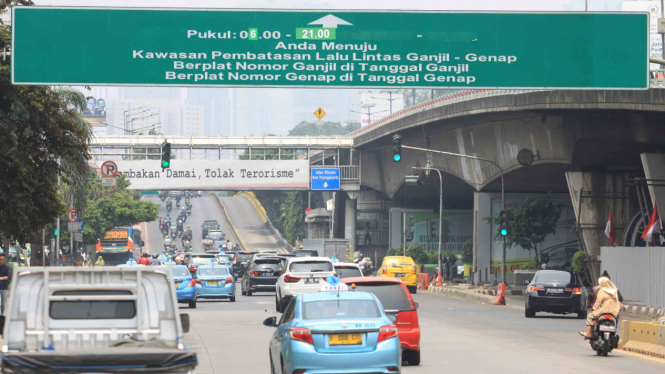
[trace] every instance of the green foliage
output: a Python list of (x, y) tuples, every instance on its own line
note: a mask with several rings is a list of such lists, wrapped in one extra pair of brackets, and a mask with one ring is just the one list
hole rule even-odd
[(152, 202), (136, 199), (133, 191), (127, 189), (131, 183), (123, 176), (119, 176), (116, 188), (101, 187), (101, 181), (95, 178), (89, 181), (86, 207), (82, 216), (85, 221), (85, 227), (83, 231), (84, 244), (93, 244), (107, 231), (115, 227), (130, 226), (137, 222), (147, 222), (156, 220), (158, 216), (158, 205)]
[(429, 259), (429, 255), (428, 254), (420, 243), (417, 243), (410, 246), (409, 247), (406, 252), (407, 257), (411, 257), (415, 263), (423, 264), (424, 263), (428, 263)]
[(392, 248), (387, 251), (386, 256), (402, 256), (403, 254), (403, 253), (401, 248)]
[(443, 251), (442, 253), (442, 257), (447, 257), (445, 258), (454, 257), (456, 258), (457, 256), (454, 252), (450, 251)]
[[(68, 185), (77, 190), (84, 184), (87, 162), (90, 158), (88, 145), (91, 135), (90, 126), (79, 115), (76, 107), (82, 105), (81, 95), (70, 90), (61, 88), (53, 89), (49, 86), (19, 86), (11, 84), (10, 60), (0, 62), (0, 176), (0, 205), (2, 209), (0, 216), (0, 236), (10, 237), (21, 242), (33, 241), (35, 233), (66, 211), (57, 182), (60, 175), (64, 187)], [(7, 46), (10, 50), (11, 32), (10, 26), (0, 25), (0, 50)], [(33, 5), (28, 1), (0, 1), (0, 12), (6, 12), (9, 4)], [(67, 104), (71, 104), (75, 108), (67, 109)]]
[(305, 210), (307, 207), (307, 193), (299, 191), (257, 191), (254, 193), (263, 206), (272, 224), (284, 237), (290, 243), (294, 243), (297, 237), (304, 238), (306, 233), (305, 218)]
[(573, 256), (572, 263), (572, 267), (575, 272), (581, 273), (585, 272), (587, 260), (587, 256), (585, 252), (583, 251), (577, 251)]
[(437, 251), (433, 251), (428, 253), (428, 258), (427, 263), (430, 264), (438, 264), (438, 253)]
[[(519, 206), (506, 208), (509, 216), (508, 223), (508, 234), (505, 238), (507, 247), (520, 246), (525, 249), (530, 250), (535, 250), (535, 259), (536, 263), (546, 263), (546, 257), (540, 258), (538, 251), (538, 245), (544, 241), (547, 236), (556, 233), (556, 225), (559, 219), (561, 211), (559, 207), (551, 200), (551, 195), (541, 197), (529, 196)], [(485, 220), (489, 223), (494, 223), (497, 228), (495, 239), (500, 241), (503, 238), (500, 233), (500, 219), (498, 213), (496, 217), (487, 217)]]
[(535, 259), (533, 258), (528, 261), (530, 262), (525, 262), (520, 268), (520, 270), (538, 270), (540, 269)]
[(345, 135), (360, 128), (360, 124), (355, 124), (351, 123), (343, 127), (340, 122), (324, 122), (323, 126), (318, 126), (314, 123), (305, 121), (302, 121), (287, 133), (290, 136), (306, 136), (308, 135), (313, 136), (326, 135), (330, 136), (339, 135)]
[(467, 265), (472, 265), (473, 263), (473, 243), (471, 240), (467, 240), (464, 244), (462, 248), (462, 262)]

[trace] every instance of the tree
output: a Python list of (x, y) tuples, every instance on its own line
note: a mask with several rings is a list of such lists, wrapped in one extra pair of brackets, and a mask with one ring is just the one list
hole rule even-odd
[(467, 265), (472, 265), (473, 263), (473, 243), (470, 239), (463, 244), (462, 251), (462, 262)]
[(428, 254), (420, 243), (416, 243), (408, 247), (406, 252), (406, 256), (412, 258), (415, 263), (428, 263), (429, 258)]
[(287, 133), (290, 136), (323, 136), (346, 135), (360, 128), (360, 124), (349, 123), (347, 126), (343, 126), (338, 122), (324, 122), (324, 125), (319, 126), (312, 122), (302, 121)]
[[(79, 115), (76, 109), (67, 109), (67, 102), (77, 101), (68, 89), (53, 89), (48, 86), (16, 86), (11, 84), (10, 60), (0, 62), (0, 135), (0, 204), (3, 214), (0, 214), (0, 236), (23, 242), (31, 241), (35, 233), (64, 213), (65, 208), (57, 182), (60, 175), (62, 183), (72, 186), (79, 184), (81, 175), (86, 175), (87, 162), (90, 158), (88, 145), (91, 137), (90, 127)], [(0, 49), (11, 46), (11, 28), (0, 24)], [(12, 2), (24, 5), (32, 5), (31, 1), (1, 1), (0, 13), (5, 13)]]
[[(556, 233), (556, 226), (560, 216), (561, 210), (551, 199), (551, 195), (548, 192), (548, 196), (540, 197), (531, 196), (527, 198), (518, 206), (504, 209), (508, 212), (508, 233), (505, 238), (507, 247), (520, 246), (525, 249), (535, 251), (535, 261), (538, 263), (546, 263), (546, 256), (539, 256), (538, 245), (543, 242), (548, 235)], [(496, 240), (502, 240), (500, 221), (500, 216), (487, 219), (487, 221), (492, 222), (497, 226)]]

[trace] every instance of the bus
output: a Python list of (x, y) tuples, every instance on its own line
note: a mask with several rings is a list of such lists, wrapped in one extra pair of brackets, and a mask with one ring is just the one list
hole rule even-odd
[(134, 256), (134, 237), (132, 227), (123, 227), (121, 228), (115, 228), (105, 233), (104, 238), (98, 240), (96, 247), (96, 252), (97, 258), (102, 255), (105, 265), (112, 265), (125, 264), (131, 258)]

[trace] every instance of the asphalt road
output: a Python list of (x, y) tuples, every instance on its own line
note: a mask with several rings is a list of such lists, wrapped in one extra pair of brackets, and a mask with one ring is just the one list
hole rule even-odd
[[(532, 319), (526, 319), (521, 308), (496, 306), (425, 293), (419, 293), (413, 297), (420, 304), (421, 348), (422, 361), (419, 367), (404, 366), (403, 373), (522, 373), (554, 374), (571, 373), (599, 374), (626, 373), (654, 373), (665, 372), (665, 362), (614, 350), (608, 357), (599, 357), (576, 332), (584, 328), (584, 321), (571, 316), (539, 315)], [(181, 312), (190, 314), (192, 329), (184, 338), (186, 346), (198, 354), (199, 362), (197, 373), (248, 373), (269, 373), (268, 344), (274, 329), (262, 325), (263, 319), (279, 314), (274, 311), (274, 293), (259, 293), (250, 297), (241, 295), (237, 284), (236, 303), (225, 300), (198, 300), (196, 309), (190, 309), (182, 303)], [(241, 236), (257, 250), (267, 250), (275, 245), (256, 224), (251, 206), (240, 198), (224, 198), (224, 202)], [(193, 199), (193, 213), (188, 220), (194, 231), (194, 252), (201, 251), (200, 225), (204, 219), (218, 219), (226, 235), (232, 235), (232, 230), (214, 196)], [(149, 238), (150, 248), (163, 248), (163, 239), (155, 223), (150, 223)]]
[[(652, 373), (665, 372), (665, 361), (654, 360), (614, 350), (608, 357), (599, 357), (576, 332), (584, 328), (584, 321), (566, 316), (547, 315), (527, 320), (519, 308), (493, 306), (437, 295), (421, 293), (413, 296), (420, 305), (419, 312), (422, 335), (421, 340), (422, 361), (419, 367), (403, 366), (403, 373), (511, 373), (561, 374), (566, 373)], [(262, 325), (263, 318), (278, 315), (274, 310), (274, 294), (259, 294), (251, 297), (241, 296), (238, 288), (236, 302), (200, 300), (197, 304), (197, 309), (181, 308), (181, 312), (190, 314), (192, 329), (185, 337), (185, 342), (189, 348), (197, 352), (200, 361), (197, 373), (269, 373), (268, 345), (273, 329)]]
[(242, 197), (223, 197), (222, 201), (225, 206), (234, 225), (245, 246), (247, 251), (253, 251), (276, 250), (280, 253), (285, 253), (285, 249), (279, 244), (276, 238), (260, 219), (258, 215), (248, 200)]
[[(202, 234), (201, 227), (204, 220), (216, 220), (220, 223), (221, 229), (231, 241), (234, 244), (238, 242), (231, 227), (214, 195), (210, 194), (211, 195), (189, 199), (192, 203), (192, 215), (187, 218), (184, 227), (191, 226), (193, 234), (193, 238), (191, 242), (193, 247), (193, 252), (203, 252), (202, 243)], [(163, 250), (164, 237), (161, 233), (157, 221), (148, 223), (148, 230), (146, 243), (148, 243), (148, 253), (157, 253)], [(167, 212), (165, 207), (165, 203), (160, 201), (157, 197), (152, 197), (151, 201), (160, 204), (159, 216), (166, 216)], [(174, 201), (171, 213), (170, 213), (173, 220), (180, 214), (176, 210)], [(181, 249), (181, 239), (177, 237), (176, 242), (179, 249)], [(184, 205), (184, 198), (182, 202)]]

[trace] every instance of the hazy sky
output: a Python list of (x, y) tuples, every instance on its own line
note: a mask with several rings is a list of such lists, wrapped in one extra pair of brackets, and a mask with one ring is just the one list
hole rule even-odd
[[(176, 7), (199, 8), (280, 8), (303, 9), (311, 8), (322, 9), (407, 9), (430, 10), (488, 10), (563, 11), (584, 10), (586, 0), (432, 0), (292, 0), (189, 0), (185, 2), (177, 0), (33, 0), (38, 5), (71, 6), (114, 6), (137, 7)], [(621, 2), (620, 0), (588, 0), (589, 10), (609, 10), (613, 7), (618, 7)]]

